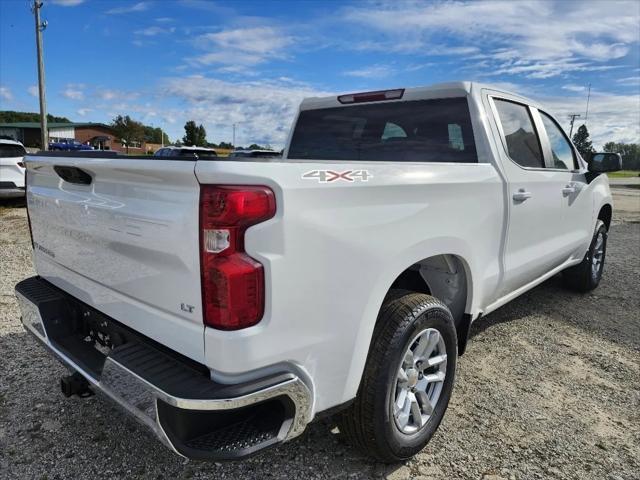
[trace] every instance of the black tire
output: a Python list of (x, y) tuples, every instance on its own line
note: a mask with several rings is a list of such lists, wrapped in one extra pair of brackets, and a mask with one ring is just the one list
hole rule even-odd
[[(354, 403), (338, 417), (339, 429), (349, 442), (367, 454), (386, 464), (408, 459), (423, 449), (437, 429), (447, 408), (454, 383), (457, 355), (457, 340), (453, 317), (448, 309), (442, 302), (428, 295), (403, 291), (388, 295), (379, 314), (361, 383)], [(412, 434), (403, 433), (393, 417), (393, 407), (396, 391), (396, 377), (406, 351), (424, 329), (436, 329), (444, 342), (447, 357), (445, 375), (439, 397), (431, 414), (425, 424)]]
[[(606, 226), (602, 220), (598, 220), (590, 246), (583, 260), (580, 264), (566, 269), (563, 273), (563, 281), (566, 287), (575, 291), (585, 293), (590, 291), (596, 288), (601, 280), (604, 267), (608, 234)], [(598, 244), (599, 238), (602, 238), (602, 246), (601, 253), (596, 251)], [(594, 262), (594, 257), (600, 258), (600, 262)]]

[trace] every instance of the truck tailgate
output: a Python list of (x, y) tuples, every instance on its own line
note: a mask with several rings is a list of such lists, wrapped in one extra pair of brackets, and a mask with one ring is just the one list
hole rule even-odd
[(203, 325), (202, 321), (199, 256), (199, 185), (194, 173), (195, 161), (112, 158), (90, 158), (42, 155), (27, 157), (27, 199), (34, 243), (34, 262), (39, 275), (87, 304), (141, 333), (197, 361), (204, 361)]

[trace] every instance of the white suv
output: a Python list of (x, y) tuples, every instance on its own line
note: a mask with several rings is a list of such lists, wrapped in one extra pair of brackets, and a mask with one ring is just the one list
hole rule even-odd
[(26, 152), (24, 146), (19, 142), (7, 139), (0, 139), (0, 198), (8, 198), (23, 197), (25, 194), (25, 167), (23, 161)]

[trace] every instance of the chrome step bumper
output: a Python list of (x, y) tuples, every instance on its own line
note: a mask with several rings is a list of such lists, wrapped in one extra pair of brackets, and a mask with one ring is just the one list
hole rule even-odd
[[(167, 446), (180, 455), (190, 458), (214, 460), (229, 460), (242, 458), (301, 434), (311, 419), (311, 392), (304, 382), (292, 372), (283, 372), (240, 385), (223, 385), (212, 381), (204, 370), (175, 355), (134, 332), (123, 332), (128, 340), (104, 354), (87, 343), (76, 325), (86, 317), (96, 316), (102, 321), (103, 315), (69, 296), (38, 277), (33, 277), (17, 284), (15, 291), (21, 309), (23, 325), (67, 367), (85, 377), (93, 389), (114, 401), (149, 429)], [(119, 323), (111, 318), (107, 322)]]

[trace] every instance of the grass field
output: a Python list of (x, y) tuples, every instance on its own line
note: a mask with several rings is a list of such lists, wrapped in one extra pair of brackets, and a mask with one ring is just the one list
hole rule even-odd
[(622, 171), (612, 172), (608, 173), (608, 176), (614, 178), (621, 178), (636, 177), (640, 176), (640, 171), (636, 170), (620, 170)]

